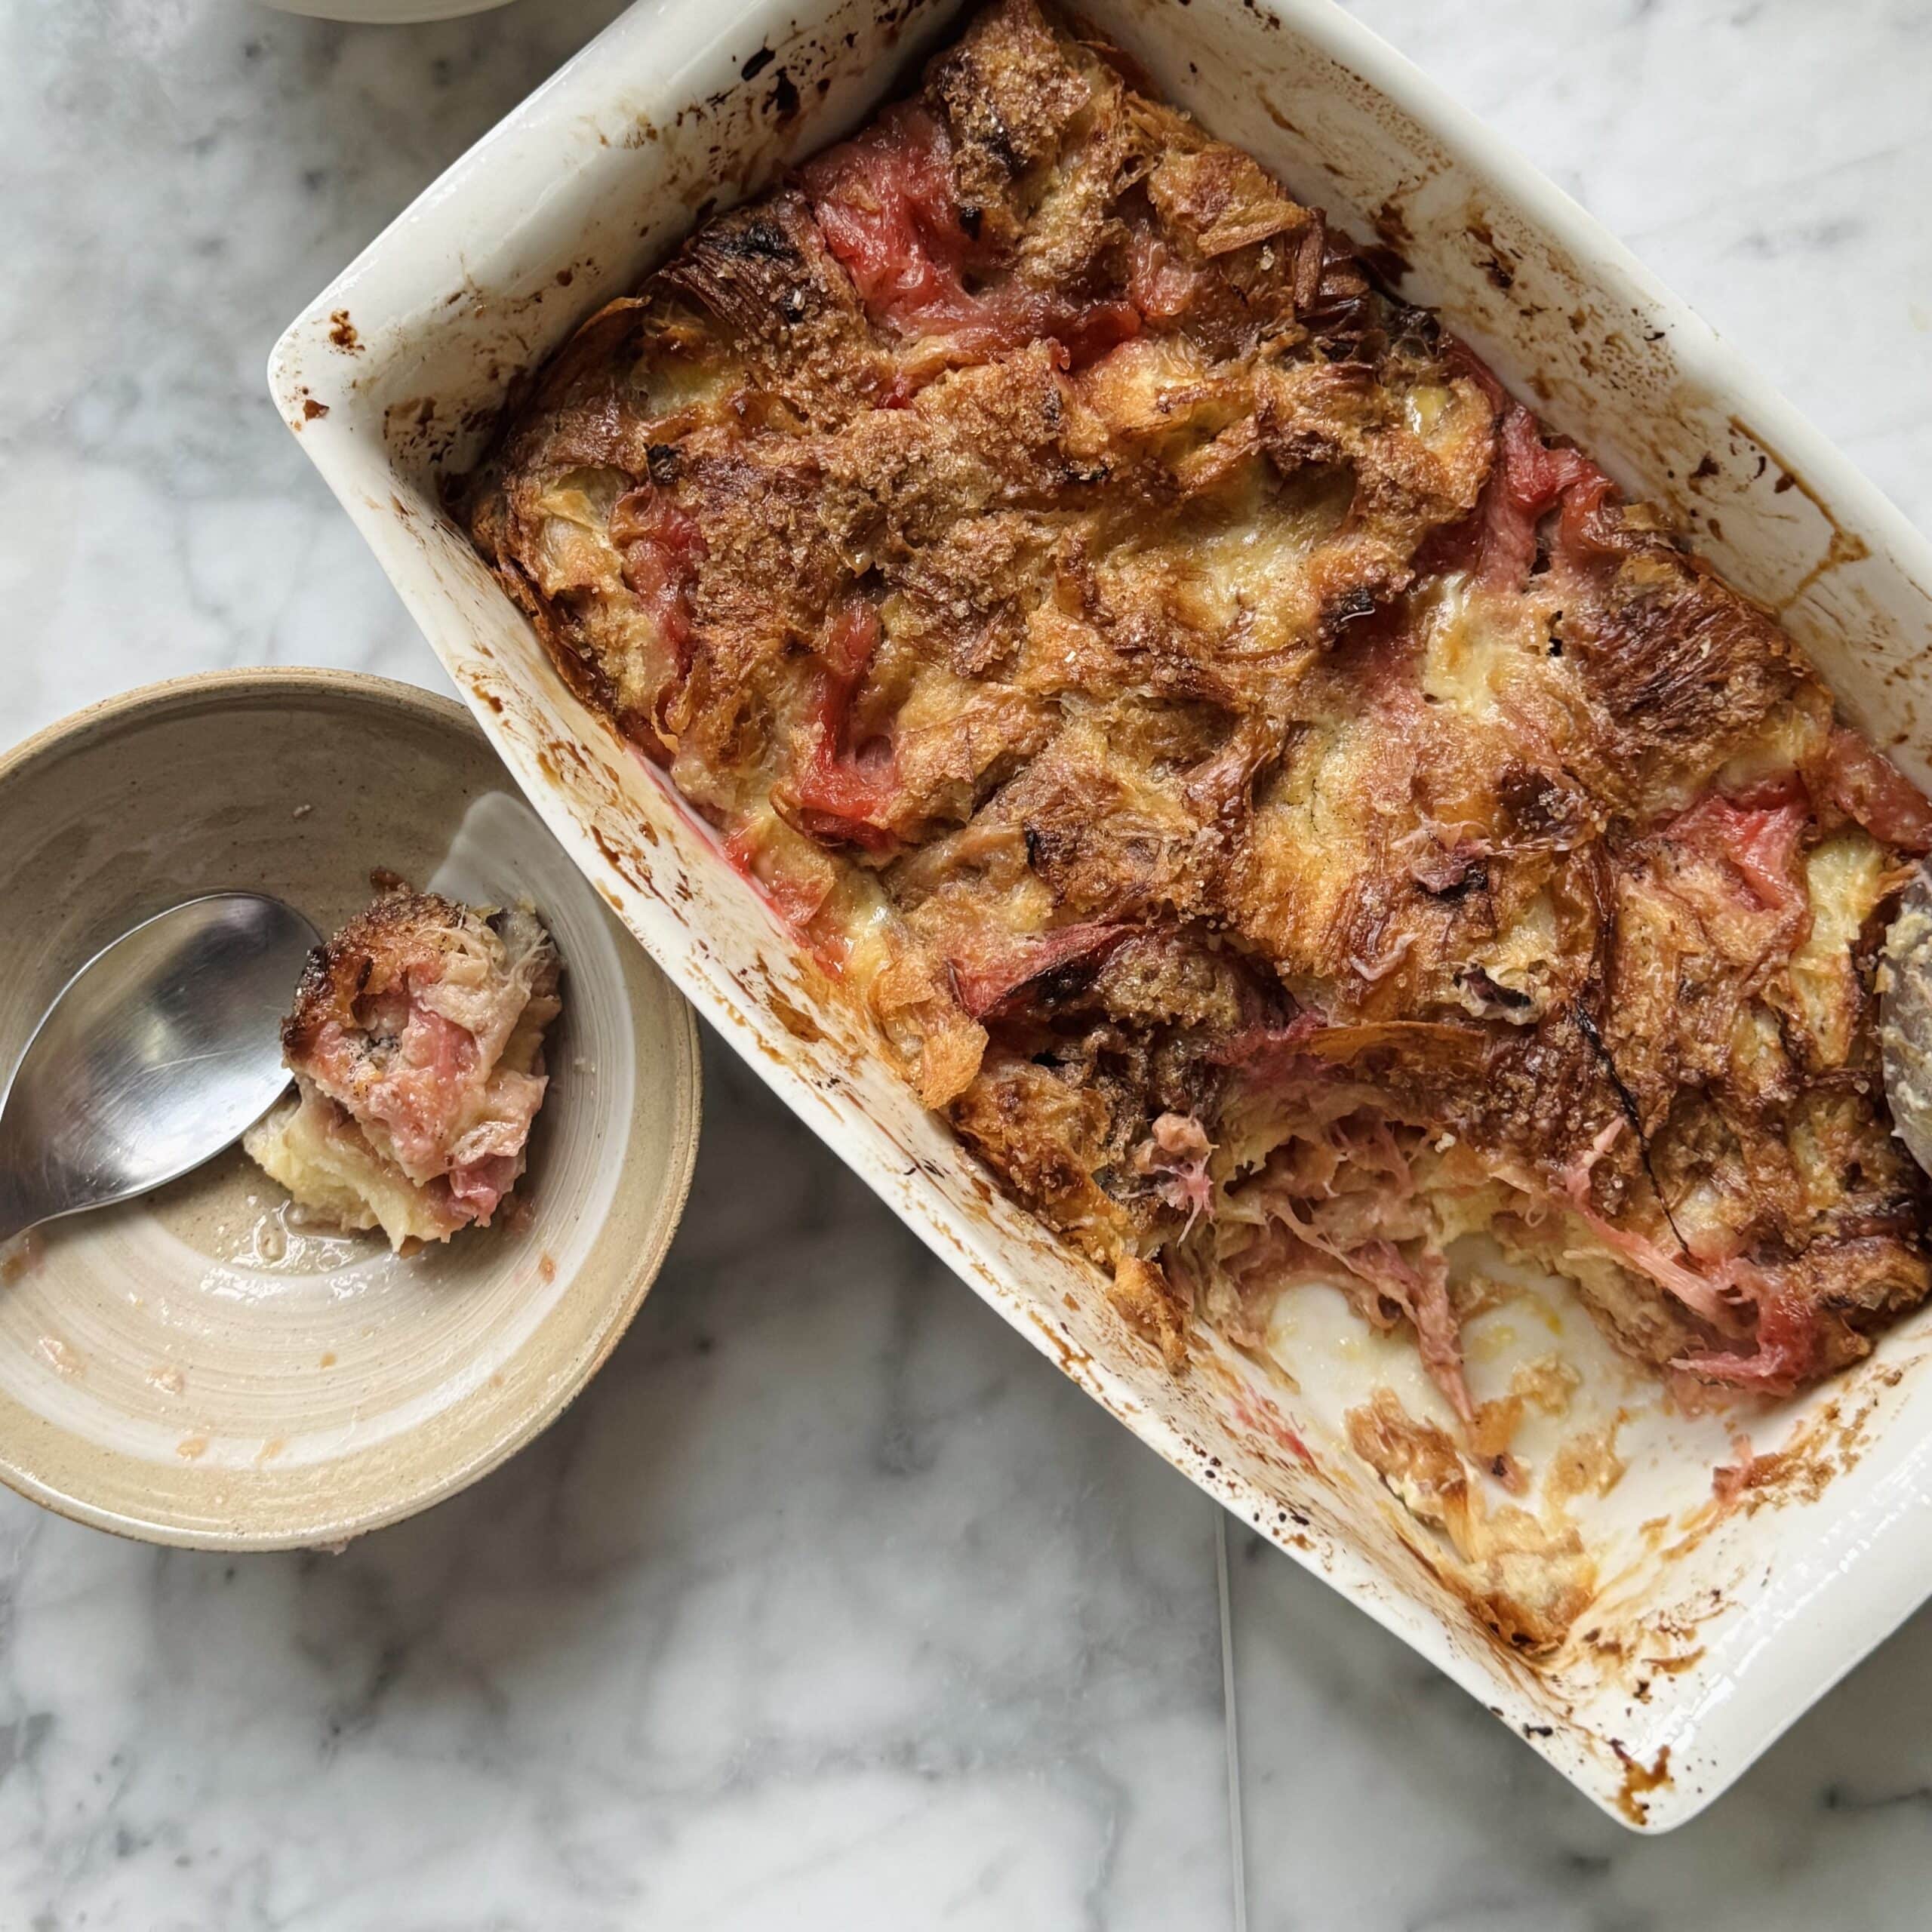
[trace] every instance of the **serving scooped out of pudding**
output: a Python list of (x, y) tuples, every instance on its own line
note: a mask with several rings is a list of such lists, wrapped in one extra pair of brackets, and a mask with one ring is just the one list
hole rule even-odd
[(295, 1094), (245, 1137), (245, 1151), (317, 1220), (349, 1232), (380, 1228), (396, 1249), (409, 1241), (443, 1241), (464, 1226), (491, 1225), (525, 1172), (528, 1136), (546, 1091), (543, 1034), (561, 1011), (559, 956), (544, 927), (530, 909), (479, 909), (395, 884), (311, 955), (281, 1032), (285, 1061), (295, 1075)]

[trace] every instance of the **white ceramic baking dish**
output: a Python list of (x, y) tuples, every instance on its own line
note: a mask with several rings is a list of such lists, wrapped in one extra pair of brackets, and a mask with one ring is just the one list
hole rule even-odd
[[(1483, 1631), (1447, 1583), (1435, 1549), (1345, 1448), (1340, 1412), (1399, 1359), (1369, 1355), (1312, 1292), (1280, 1341), (1293, 1383), (1218, 1350), (1177, 1383), (1111, 1316), (1091, 1270), (998, 1195), (897, 1081), (676, 796), (565, 689), (525, 623), (439, 510), (439, 478), (469, 463), (513, 383), (605, 299), (629, 287), (699, 220), (853, 125), (955, 24), (952, 0), (642, 0), (419, 198), (287, 331), (269, 371), (281, 411), (358, 525), (506, 760), (566, 848), (666, 971), (791, 1106), (993, 1306), (1158, 1451), (1441, 1667), (1615, 1816), (1654, 1831), (1690, 1817), (1932, 1590), (1932, 1326), (1909, 1322), (1852, 1376), (1754, 1423), (1758, 1447), (1798, 1445), (1755, 1509), (1714, 1510), (1711, 1478), (1735, 1423), (1669, 1416), (1597, 1351), (1597, 1400), (1632, 1410), (1618, 1438), (1629, 1471), (1587, 1519), (1605, 1586), (1561, 1654), (1534, 1669)], [(1251, 149), (1364, 242), (1545, 413), (1639, 492), (1670, 505), (1736, 583), (1782, 613), (1855, 717), (1923, 780), (1918, 707), (1931, 698), (1932, 553), (1900, 515), (1595, 223), (1415, 70), (1324, 0), (1087, 0), (1084, 17), (1215, 132)]]

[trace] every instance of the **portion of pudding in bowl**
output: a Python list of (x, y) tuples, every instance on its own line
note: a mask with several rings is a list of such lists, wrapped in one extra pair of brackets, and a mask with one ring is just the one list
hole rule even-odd
[(310, 957), (282, 1032), (285, 1060), (296, 1076), (296, 1095), (252, 1129), (243, 1143), (251, 1156), (317, 1219), (349, 1231), (380, 1227), (392, 1244), (445, 1240), (462, 1226), (491, 1223), (525, 1171), (528, 1134), (546, 1093), (543, 1032), (560, 1011), (558, 955), (544, 927), (527, 907), (491, 912), (400, 888), (385, 891)]

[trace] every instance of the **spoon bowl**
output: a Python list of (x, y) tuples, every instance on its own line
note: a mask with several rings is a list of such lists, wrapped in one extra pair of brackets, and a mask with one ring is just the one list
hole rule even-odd
[(63, 987), (31, 1038), (0, 1105), (0, 1241), (46, 1220), (146, 1193), (196, 1168), (235, 1141), (279, 1096), (291, 1078), (281, 1062), (278, 1027), (317, 933), (300, 912), (266, 894), (231, 891), (194, 898), (144, 921), (97, 953)]

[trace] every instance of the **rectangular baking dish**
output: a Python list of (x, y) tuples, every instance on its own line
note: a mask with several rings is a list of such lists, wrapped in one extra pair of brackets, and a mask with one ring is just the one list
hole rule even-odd
[[(1213, 1345), (1188, 1376), (1172, 1380), (1111, 1315), (1092, 1271), (1000, 1195), (881, 1063), (866, 1033), (727, 863), (709, 830), (563, 686), (526, 624), (441, 510), (440, 478), (470, 464), (512, 386), (605, 300), (629, 288), (694, 225), (854, 125), (955, 23), (952, 0), (641, 0), (432, 186), (292, 325), (273, 352), (269, 380), (280, 411), (351, 515), (537, 810), (660, 964), (790, 1106), (992, 1305), (1158, 1452), (1454, 1678), (1615, 1817), (1654, 1832), (1690, 1818), (1932, 1591), (1932, 1326), (1908, 1322), (1850, 1376), (1753, 1423), (1759, 1482), (1732, 1507), (1712, 1501), (1712, 1467), (1730, 1456), (1734, 1422), (1671, 1414), (1598, 1355), (1628, 1414), (1617, 1440), (1627, 1472), (1586, 1525), (1604, 1587), (1559, 1654), (1533, 1666), (1475, 1619), (1431, 1542), (1346, 1448), (1341, 1411), (1389, 1370), (1315, 1321), (1296, 1343), (1292, 1381)], [(1434, 305), (1555, 428), (1574, 435), (1635, 492), (1664, 503), (1733, 581), (1783, 617), (1854, 717), (1923, 783), (1919, 708), (1932, 698), (1932, 553), (1900, 515), (1603, 230), (1489, 132), (1327, 0), (1087, 0), (1081, 16), (1218, 135), (1247, 147), (1364, 244), (1409, 297)]]

